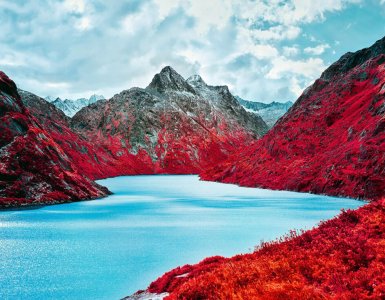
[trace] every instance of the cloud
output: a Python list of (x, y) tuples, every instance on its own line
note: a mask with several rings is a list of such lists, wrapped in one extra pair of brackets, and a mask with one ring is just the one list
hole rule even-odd
[(310, 58), (306, 60), (292, 60), (282, 57), (278, 57), (272, 61), (272, 67), (266, 75), (267, 78), (274, 79), (279, 79), (288, 74), (294, 74), (309, 78), (317, 78), (322, 72), (326, 67), (322, 59), (318, 58)]
[(326, 49), (330, 48), (330, 45), (328, 44), (321, 44), (314, 47), (307, 47), (304, 49), (304, 53), (312, 55), (320, 55), (325, 52)]
[(300, 28), (296, 26), (285, 26), (280, 25), (276, 26), (273, 26), (267, 29), (262, 30), (260, 29), (252, 30), (252, 36), (257, 40), (267, 41), (270, 40), (291, 40), (297, 38), (300, 33)]
[(85, 10), (85, 1), (83, 0), (66, 0), (63, 2), (63, 6), (64, 10), (71, 12), (78, 13), (83, 13)]
[(228, 22), (232, 14), (231, 5), (231, 1), (227, 0), (191, 0), (186, 2), (183, 6), (187, 15), (193, 17), (196, 21), (196, 27), (199, 34), (203, 34), (207, 32), (211, 27), (215, 27), (218, 29), (224, 28)]
[[(16, 0), (12, 1), (0, 1), (0, 17), (2, 28), (0, 39), (0, 68), (10, 75), (20, 87), (43, 96), (49, 95), (70, 98), (86, 96), (95, 92), (107, 97), (133, 86), (145, 87), (159, 70), (166, 65), (171, 65), (185, 77), (199, 72), (209, 84), (229, 85), (234, 93), (246, 98), (265, 101), (280, 100), (295, 100), (299, 91), (318, 76), (325, 67), (324, 61), (333, 61), (332, 51), (325, 51), (327, 41), (331, 46), (334, 40), (343, 40), (337, 34), (329, 40), (323, 37), (327, 32), (309, 31), (307, 25), (319, 25), (320, 31), (324, 28), (322, 22), (327, 22), (328, 15), (342, 10), (357, 1), (353, 0), (314, 1), (300, 0), (281, 1), (249, 0), (141, 0), (119, 1), (87, 0), (39, 0), (31, 1)], [(311, 38), (322, 41), (315, 48)], [(333, 51), (341, 46), (333, 44)]]
[(294, 56), (298, 55), (300, 51), (299, 50), (298, 46), (285, 46), (282, 48), (284, 56)]

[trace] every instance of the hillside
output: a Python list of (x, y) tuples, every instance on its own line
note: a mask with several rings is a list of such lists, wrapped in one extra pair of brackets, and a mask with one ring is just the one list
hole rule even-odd
[(188, 265), (174, 269), (153, 282), (145, 293), (162, 294), (168, 299), (383, 299), (385, 295), (385, 261), (384, 256), (385, 222), (385, 37), (370, 47), (354, 53), (348, 53), (327, 69), (317, 81), (305, 91), (286, 115), (261, 139), (248, 148), (233, 155), (224, 162), (203, 172), (202, 178), (251, 186), (343, 196), (372, 200), (370, 204), (353, 211), (348, 211), (331, 220), (321, 223), (319, 227), (300, 234), (293, 232), (273, 243), (262, 243), (252, 254), (240, 255), (227, 259), (220, 257), (209, 258), (194, 266)]
[(0, 207), (10, 207), (24, 205), (49, 204), (66, 202), (97, 198), (105, 196), (109, 193), (107, 189), (95, 183), (79, 173), (77, 168), (68, 157), (63, 149), (44, 128), (37, 118), (31, 115), (24, 105), (18, 92), (15, 83), (0, 71)]
[(240, 145), (249, 144), (268, 130), (261, 118), (246, 112), (225, 87), (213, 87), (206, 85), (200, 77), (195, 76), (186, 81), (169, 66), (154, 77), (150, 85), (145, 89), (134, 88), (116, 95), (111, 100), (101, 100), (83, 108), (72, 120), (53, 104), (38, 96), (26, 91), (18, 90), (12, 81), (4, 79), (1, 102), (2, 131), (1, 144), (2, 170), (0, 192), (2, 206), (17, 206), (27, 204), (47, 204), (95, 198), (106, 195), (107, 191), (90, 180), (123, 175), (167, 173), (187, 174), (200, 172), (207, 164), (217, 162), (226, 157)]
[(248, 186), (257, 186), (266, 188), (290, 190), (374, 200), (384, 196), (385, 184), (385, 151), (385, 87), (385, 39), (381, 39), (370, 48), (344, 55), (340, 60), (328, 68), (316, 82), (304, 92), (291, 109), (269, 132), (266, 136), (244, 151), (233, 156), (224, 162), (203, 172), (202, 178), (208, 180), (216, 180)]

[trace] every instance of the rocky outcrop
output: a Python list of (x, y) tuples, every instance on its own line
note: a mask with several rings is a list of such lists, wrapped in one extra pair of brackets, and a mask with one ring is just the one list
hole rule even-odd
[(44, 118), (34, 117), (24, 105), (18, 92), (15, 83), (0, 71), (0, 207), (11, 207), (25, 205), (48, 204), (75, 201), (85, 199), (92, 199), (104, 196), (109, 193), (107, 189), (93, 182), (81, 174), (63, 149), (45, 128), (48, 124), (40, 123)]
[(71, 125), (74, 130), (81, 133), (84, 138), (99, 145), (114, 156), (123, 165), (128, 166), (138, 174), (146, 174), (161, 173), (180, 174), (199, 173), (207, 164), (218, 162), (226, 157), (239, 146), (249, 145), (254, 139), (261, 137), (267, 130), (267, 126), (261, 118), (245, 111), (231, 94), (226, 86), (209, 86), (196, 76), (186, 80), (170, 67), (165, 67), (160, 73), (155, 75), (148, 87), (144, 89), (134, 88), (124, 91), (107, 101), (99, 101), (82, 109), (71, 120)]
[(215, 180), (249, 186), (298, 191), (374, 200), (384, 196), (385, 186), (385, 50), (384, 39), (375, 43), (372, 47), (353, 53), (347, 54), (325, 71), (321, 77), (301, 95), (294, 105), (262, 139), (225, 161), (203, 172), (202, 179)]

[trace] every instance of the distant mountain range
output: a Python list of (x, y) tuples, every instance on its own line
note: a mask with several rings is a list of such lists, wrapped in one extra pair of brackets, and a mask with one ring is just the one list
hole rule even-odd
[(51, 96), (48, 96), (44, 99), (53, 104), (62, 111), (68, 116), (71, 117), (75, 115), (80, 109), (86, 106), (94, 103), (99, 100), (105, 99), (105, 97), (101, 95), (99, 95), (93, 94), (95, 95), (91, 95), (89, 99), (84, 98), (80, 98), (75, 100), (67, 99), (55, 98)]
[(278, 119), (284, 115), (292, 106), (294, 102), (288, 101), (283, 103), (279, 102), (264, 103), (260, 102), (245, 100), (236, 95), (235, 99), (236, 98), (239, 102), (247, 111), (255, 113), (262, 117), (262, 118), (270, 128), (274, 126)]

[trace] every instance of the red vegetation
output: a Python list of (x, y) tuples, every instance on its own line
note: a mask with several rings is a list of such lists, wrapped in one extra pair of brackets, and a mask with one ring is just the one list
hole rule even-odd
[(365, 206), (355, 211), (346, 211), (336, 218), (323, 223), (317, 228), (298, 235), (294, 232), (276, 242), (262, 244), (253, 254), (239, 255), (229, 259), (207, 259), (195, 266), (184, 266), (167, 273), (150, 285), (149, 291), (155, 293), (167, 292), (171, 295), (165, 299), (331, 299), (385, 299), (385, 201), (380, 201)]
[[(336, 218), (322, 223), (318, 228), (298, 234), (294, 232), (276, 242), (263, 244), (252, 254), (240, 255), (213, 263), (201, 263), (195, 266), (182, 267), (168, 273), (151, 284), (148, 290), (154, 293), (168, 292), (170, 299), (385, 299), (385, 120), (385, 37), (369, 48), (345, 55), (328, 69), (323, 74), (311, 87), (307, 89), (290, 110), (265, 136), (251, 146), (231, 155), (227, 160), (204, 171), (201, 177), (205, 179), (273, 189), (292, 190), (367, 199), (373, 202), (355, 211), (344, 212)], [(182, 272), (189, 272), (182, 277), (177, 277)]]
[(22, 204), (45, 204), (99, 197), (107, 192), (91, 180), (123, 175), (168, 173), (169, 174), (184, 174), (199, 173), (206, 165), (216, 163), (224, 159), (240, 145), (246, 145), (266, 130), (266, 125), (261, 118), (246, 113), (230, 93), (226, 87), (209, 87), (200, 79), (199, 84), (204, 93), (200, 93), (198, 88), (194, 88), (171, 68), (167, 67), (158, 74), (148, 89), (134, 89), (124, 91), (108, 101), (101, 101), (85, 108), (71, 120), (52, 104), (33, 94), (22, 90), (18, 92), (15, 84), (3, 73), (1, 83), (0, 116), (2, 120), (0, 138), (0, 156), (3, 160), (0, 165), (0, 206), (18, 206)]
[(245, 186), (260, 187), (272, 189), (291, 190), (374, 200), (384, 196), (385, 180), (385, 55), (380, 55), (352, 68), (345, 73), (337, 73), (329, 79), (329, 72), (307, 89), (291, 109), (266, 135), (251, 146), (240, 151), (225, 161), (206, 170), (201, 175), (201, 179), (220, 181), (228, 183), (235, 183)]
[(40, 204), (57, 203), (102, 197), (108, 194), (108, 190), (98, 185), (80, 174), (61, 147), (43, 127), (36, 118), (31, 115), (22, 102), (15, 85), (4, 73), (0, 71), (0, 207), (7, 207), (34, 204)]

